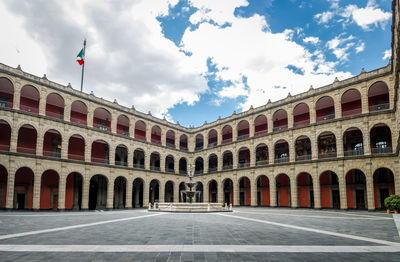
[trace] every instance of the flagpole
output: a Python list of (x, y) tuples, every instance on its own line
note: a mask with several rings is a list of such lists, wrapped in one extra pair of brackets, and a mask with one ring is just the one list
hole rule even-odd
[(80, 90), (82, 93), (83, 89), (83, 80), (84, 74), (85, 60), (86, 60), (85, 57), (85, 51), (86, 43), (86, 39), (84, 39), (83, 55), (83, 60), (84, 62), (82, 66), (82, 70), (81, 81), (81, 90)]

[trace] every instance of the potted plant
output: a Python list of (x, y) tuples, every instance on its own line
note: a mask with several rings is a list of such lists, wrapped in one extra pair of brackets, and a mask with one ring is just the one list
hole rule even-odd
[(387, 209), (387, 212), (390, 213), (390, 211), (394, 211), (396, 215), (400, 209), (400, 195), (391, 195), (384, 200), (384, 204)]

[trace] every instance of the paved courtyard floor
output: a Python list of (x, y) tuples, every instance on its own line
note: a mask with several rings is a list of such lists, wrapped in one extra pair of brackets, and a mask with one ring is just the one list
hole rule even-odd
[(123, 211), (91, 212), (0, 212), (0, 261), (158, 261), (400, 261), (400, 216), (377, 212), (266, 208), (235, 208), (233, 213), (191, 214), (149, 212), (143, 209)]

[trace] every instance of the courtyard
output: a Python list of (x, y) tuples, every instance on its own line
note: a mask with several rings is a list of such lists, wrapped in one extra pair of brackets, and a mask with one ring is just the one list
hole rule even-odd
[(121, 211), (71, 212), (0, 212), (0, 261), (6, 261), (124, 261), (398, 261), (400, 249), (400, 218), (395, 215), (388, 215), (382, 212), (319, 210), (273, 208), (235, 208), (233, 213), (207, 213), (194, 214), (149, 212), (144, 209)]

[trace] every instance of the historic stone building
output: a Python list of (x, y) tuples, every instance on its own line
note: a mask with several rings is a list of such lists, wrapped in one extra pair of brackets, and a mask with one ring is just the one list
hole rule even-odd
[(82, 209), (125, 208), (148, 206), (150, 202), (186, 201), (179, 194), (188, 169), (192, 165), (202, 193), (196, 201), (230, 203), (236, 205), (326, 208), (363, 208), (371, 210), (381, 208), (385, 197), (400, 191), (399, 138), (400, 121), (399, 108), (399, 0), (394, 0), (393, 5), (392, 44), (392, 59), (387, 66), (341, 81), (335, 80), (332, 84), (272, 103), (221, 119), (197, 128), (187, 128), (119, 105), (73, 89), (24, 72), (20, 69), (0, 64), (0, 207), (10, 209)]

